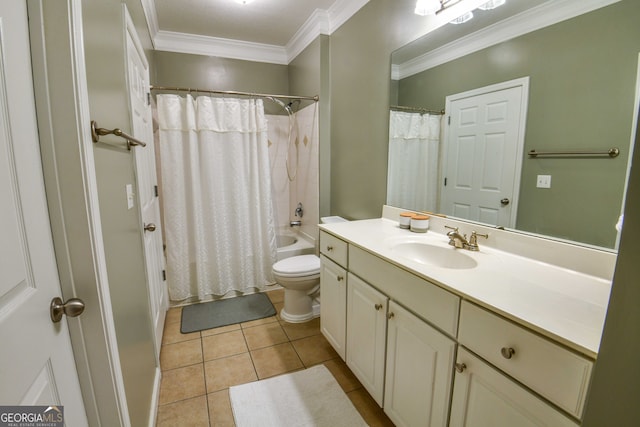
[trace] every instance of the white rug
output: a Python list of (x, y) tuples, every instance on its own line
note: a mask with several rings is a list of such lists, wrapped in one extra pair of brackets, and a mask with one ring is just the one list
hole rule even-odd
[(318, 365), (305, 370), (268, 379), (231, 387), (229, 393), (234, 416), (237, 427), (271, 426), (276, 427), (307, 426), (346, 427), (363, 426), (367, 425), (332, 375), (324, 365)]

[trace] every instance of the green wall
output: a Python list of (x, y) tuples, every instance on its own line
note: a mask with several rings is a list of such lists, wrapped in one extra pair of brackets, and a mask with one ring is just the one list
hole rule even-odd
[[(582, 150), (620, 147), (622, 153), (615, 159), (533, 159), (525, 154), (523, 160), (517, 228), (536, 233), (555, 236), (605, 247), (614, 247), (616, 238), (614, 226), (620, 213), (626, 175), (640, 41), (640, 2), (627, 0), (488, 48), (401, 80), (399, 84), (399, 104), (437, 109), (444, 108), (445, 96), (525, 76), (530, 76), (530, 90), (524, 151), (561, 149)], [(552, 189), (537, 189), (535, 185), (537, 174), (552, 175)]]

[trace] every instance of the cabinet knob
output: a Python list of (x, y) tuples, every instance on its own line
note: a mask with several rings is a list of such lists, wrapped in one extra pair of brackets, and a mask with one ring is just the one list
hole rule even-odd
[(376, 310), (377, 311), (378, 311), (384, 306), (381, 304), (375, 304), (374, 306)]
[(501, 355), (506, 359), (511, 359), (512, 357), (515, 353), (515, 349), (514, 349), (511, 347), (505, 347), (501, 348)]
[(344, 277), (339, 275), (338, 277), (337, 275), (337, 281), (339, 282), (344, 280)]
[(389, 312), (387, 316), (389, 318), (387, 319), (391, 319), (396, 315), (393, 312)]
[(462, 373), (467, 367), (465, 363), (456, 363), (455, 366), (455, 368), (458, 373)]
[(332, 251), (333, 249), (333, 247), (331, 246), (327, 246), (326, 249), (328, 251)]

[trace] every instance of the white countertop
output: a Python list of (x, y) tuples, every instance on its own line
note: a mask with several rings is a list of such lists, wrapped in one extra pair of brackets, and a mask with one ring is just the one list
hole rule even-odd
[(397, 222), (387, 219), (373, 219), (321, 225), (321, 229), (337, 236), (466, 299), (474, 302), (565, 345), (591, 358), (596, 358), (598, 352), (608, 304), (611, 284), (608, 280), (512, 254), (482, 245), (482, 239), (479, 239), (480, 251), (474, 252), (462, 249), (457, 249), (477, 261), (478, 265), (470, 269), (451, 269), (431, 266), (406, 258), (392, 249), (392, 243), (405, 240), (420, 241), (452, 250), (457, 250), (448, 245), (448, 236), (430, 231), (423, 234), (400, 229)]

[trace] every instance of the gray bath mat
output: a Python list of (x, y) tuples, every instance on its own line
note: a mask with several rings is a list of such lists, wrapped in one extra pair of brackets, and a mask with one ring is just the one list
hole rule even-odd
[(209, 302), (196, 304), (184, 307), (182, 311), (181, 330), (183, 334), (259, 319), (272, 316), (276, 314), (276, 310), (267, 296), (263, 292), (249, 295)]

